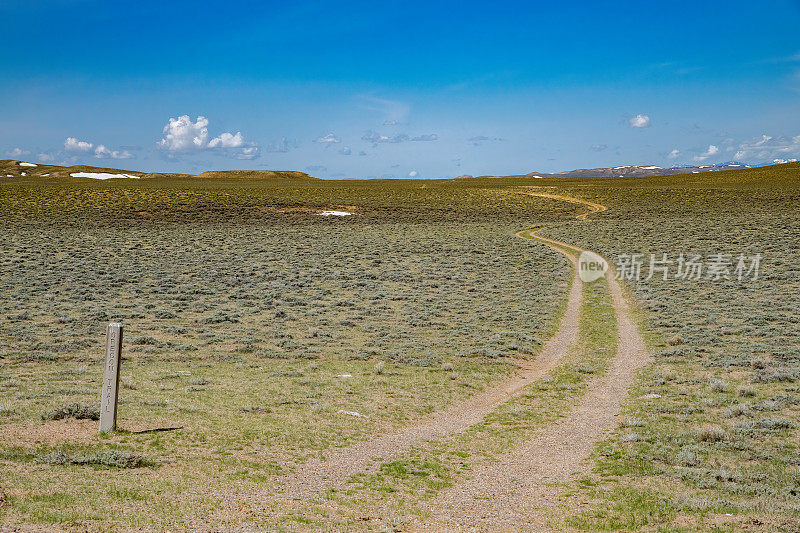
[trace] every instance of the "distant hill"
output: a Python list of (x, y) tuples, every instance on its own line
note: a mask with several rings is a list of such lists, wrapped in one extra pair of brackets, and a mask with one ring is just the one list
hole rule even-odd
[[(75, 179), (82, 178), (108, 179), (116, 177), (123, 178), (152, 179), (164, 178), (173, 179), (188, 179), (192, 178), (224, 180), (253, 179), (257, 180), (300, 181), (308, 182), (321, 180), (303, 172), (293, 171), (251, 170), (207, 171), (196, 175), (175, 173), (151, 173), (82, 165), (66, 166), (27, 163), (19, 160), (8, 159), (0, 161), (0, 178), (28, 177), (67, 178)], [(744, 170), (752, 167), (744, 164), (727, 163), (719, 164), (692, 166), (661, 167), (654, 165), (631, 165), (574, 170), (554, 173), (536, 172), (508, 176), (488, 175), (483, 176), (461, 175), (455, 179), (490, 178), (581, 178), (585, 177), (632, 178), (704, 173), (728, 170)]]
[(281, 179), (304, 180), (317, 180), (321, 179), (299, 171), (259, 171), (237, 170), (229, 171), (207, 171), (197, 175), (198, 178), (229, 179), (237, 179), (241, 178), (256, 179)]
[(685, 174), (731, 170), (738, 170), (751, 168), (747, 165), (730, 163), (728, 164), (718, 164), (695, 166), (662, 167), (653, 165), (629, 165), (614, 167), (605, 167), (589, 169), (579, 169), (555, 173), (531, 172), (526, 174), (506, 176), (501, 177), (551, 178), (556, 177), (640, 177)]
[(34, 177), (79, 179), (80, 178), (109, 179), (113, 177), (146, 179), (165, 178), (179, 179), (185, 178), (224, 179), (240, 179), (244, 178), (253, 179), (278, 180), (319, 180), (305, 173), (294, 171), (267, 171), (259, 170), (209, 171), (196, 175), (176, 173), (156, 173), (133, 171), (104, 167), (97, 167), (84, 165), (64, 166), (41, 164), (35, 164), (13, 159), (0, 160), (0, 178), (17, 177)]

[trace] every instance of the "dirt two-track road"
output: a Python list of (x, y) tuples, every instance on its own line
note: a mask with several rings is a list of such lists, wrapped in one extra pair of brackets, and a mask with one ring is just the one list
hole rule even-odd
[[(564, 485), (591, 468), (587, 460), (595, 444), (617, 426), (620, 407), (636, 372), (649, 361), (644, 342), (631, 316), (631, 307), (610, 269), (606, 274), (617, 322), (618, 350), (605, 374), (594, 379), (576, 406), (560, 420), (544, 428), (530, 439), (495, 462), (476, 469), (471, 479), (446, 489), (426, 505), (428, 517), (408, 525), (412, 531), (548, 530), (549, 517), (556, 506), (577, 504), (564, 494)], [(574, 274), (565, 312), (555, 334), (547, 341), (538, 357), (509, 379), (469, 399), (391, 433), (329, 453), (325, 460), (311, 460), (280, 480), (275, 488), (279, 499), (305, 499), (332, 488), (342, 488), (351, 475), (373, 471), (380, 464), (423, 442), (463, 431), (477, 423), (498, 406), (523, 390), (525, 386), (548, 375), (578, 339), (578, 322), (582, 301), (583, 283), (578, 275), (577, 258), (583, 248), (543, 237), (535, 229), (519, 231), (515, 236), (544, 244), (562, 253), (573, 264)], [(589, 208), (575, 217), (588, 223), (588, 215), (606, 210), (605, 206), (576, 198), (542, 192), (526, 192), (526, 194), (575, 203)]]
[[(546, 530), (554, 506), (578, 504), (565, 494), (564, 484), (586, 473), (590, 466), (586, 460), (597, 442), (618, 424), (619, 409), (636, 372), (648, 362), (648, 356), (643, 339), (632, 319), (630, 305), (623, 295), (622, 289), (610, 270), (606, 273), (617, 322), (618, 350), (607, 373), (592, 381), (579, 403), (570, 413), (554, 425), (544, 428), (539, 434), (505, 456), (498, 462), (477, 470), (471, 480), (446, 490), (427, 506), (430, 513), (430, 520), (417, 526), (416, 530)], [(568, 251), (578, 254), (585, 250), (572, 245), (538, 236), (534, 230), (518, 232), (519, 237), (535, 239), (564, 253), (575, 263), (574, 256)], [(529, 194), (587, 205), (591, 211), (577, 216), (583, 221), (587, 214), (606, 210), (605, 206), (569, 197), (544, 193)]]

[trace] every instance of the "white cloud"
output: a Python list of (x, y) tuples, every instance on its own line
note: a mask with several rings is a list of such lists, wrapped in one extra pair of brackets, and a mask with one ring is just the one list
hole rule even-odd
[(64, 142), (64, 149), (68, 152), (87, 152), (91, 150), (94, 146), (91, 142), (81, 141), (74, 137), (68, 137)]
[(345, 155), (351, 155), (352, 153), (352, 151), (350, 147), (349, 147), (346, 146), (339, 150), (339, 152), (340, 154)]
[(236, 159), (245, 160), (251, 160), (256, 158), (259, 154), (259, 150), (258, 146), (248, 146), (246, 147), (242, 147), (237, 153), (233, 154)]
[(752, 145), (758, 147), (763, 146), (773, 139), (773, 137), (763, 134), (762, 134), (761, 138)]
[(407, 141), (427, 142), (438, 140), (438, 135), (434, 133), (430, 134), (425, 134), (411, 137), (407, 134), (402, 133), (390, 136), (379, 134), (377, 131), (369, 130), (362, 136), (362, 140), (372, 143), (374, 145), (388, 143), (386, 144), (401, 143)]
[(694, 161), (703, 161), (713, 156), (718, 154), (720, 150), (716, 145), (709, 145), (707, 150), (699, 155), (694, 157)]
[(680, 154), (681, 153), (680, 150), (676, 149), (673, 149), (668, 155), (669, 158), (673, 159), (677, 158)]
[[(64, 148), (67, 153), (83, 153), (93, 151), (95, 159), (129, 159), (135, 157), (129, 150), (113, 150), (100, 143), (96, 147), (93, 143), (86, 141), (82, 141), (74, 137), (67, 137), (64, 142)], [(43, 153), (39, 155), (40, 160), (46, 161), (55, 159), (53, 154)]]
[(414, 170), (412, 170), (412, 171), (408, 173), (408, 177), (411, 178), (415, 178), (418, 176), (418, 172)]
[(408, 135), (404, 134), (399, 134), (391, 136), (382, 135), (372, 130), (368, 130), (362, 137), (362, 140), (369, 142), (373, 144), (386, 143), (399, 143), (408, 140)]
[(177, 118), (170, 118), (168, 123), (162, 128), (163, 138), (156, 144), (159, 148), (171, 154), (176, 154), (203, 151), (215, 151), (239, 159), (252, 159), (258, 156), (259, 152), (258, 143), (247, 141), (240, 131), (234, 134), (227, 132), (222, 133), (216, 137), (210, 138), (208, 131), (209, 120), (203, 116), (198, 116), (195, 122), (187, 115), (183, 115)]
[(334, 133), (329, 133), (325, 135), (317, 138), (313, 141), (317, 143), (328, 144), (341, 143), (340, 139), (335, 136)]
[(94, 151), (96, 159), (129, 159), (135, 157), (127, 150), (111, 150), (107, 148), (101, 144), (96, 147)]
[(24, 150), (20, 148), (16, 147), (15, 148), (8, 152), (7, 153), (8, 156), (14, 158), (24, 156), (30, 154), (30, 151)]
[(53, 161), (55, 157), (53, 154), (49, 153), (43, 153), (38, 153), (37, 157), (39, 161), (47, 162), (48, 161)]
[[(506, 140), (499, 137), (491, 137), (484, 135), (478, 135), (467, 139), (467, 141), (471, 143), (475, 146), (481, 146), (485, 142), (502, 142)], [(599, 151), (605, 148), (600, 148), (595, 150), (595, 147), (599, 147), (601, 145), (593, 145), (592, 150)], [(438, 139), (438, 136), (433, 135), (437, 138), (429, 140), (434, 140)]]
[(736, 160), (755, 162), (761, 162), (778, 159), (788, 159), (800, 157), (800, 134), (791, 138), (785, 137), (775, 137), (764, 134), (762, 135), (740, 144), (734, 156)]
[(637, 115), (629, 119), (629, 123), (630, 127), (635, 128), (648, 128), (651, 124), (651, 120), (649, 116), (644, 114), (637, 114)]
[(208, 128), (209, 120), (202, 116), (198, 116), (196, 122), (192, 122), (191, 118), (187, 114), (176, 118), (170, 118), (168, 124), (164, 126), (162, 132), (164, 136), (158, 143), (159, 147), (169, 152), (185, 152), (204, 149), (208, 143)]
[(225, 132), (214, 138), (209, 141), (208, 146), (210, 148), (240, 148), (244, 146), (245, 142), (241, 132), (237, 132), (235, 135), (227, 132)]

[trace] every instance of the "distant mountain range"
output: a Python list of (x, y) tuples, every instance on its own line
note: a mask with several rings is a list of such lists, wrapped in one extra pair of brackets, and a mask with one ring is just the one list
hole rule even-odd
[[(7, 178), (28, 176), (35, 177), (63, 178), (67, 177), (100, 179), (119, 178), (192, 178), (229, 179), (251, 178), (293, 180), (318, 180), (308, 174), (294, 171), (259, 171), (251, 170), (209, 171), (196, 175), (172, 173), (154, 173), (120, 170), (112, 168), (79, 165), (66, 167), (54, 165), (29, 163), (22, 161), (9, 159), (0, 161), (0, 178)], [(554, 173), (534, 172), (523, 174), (502, 176), (494, 175), (481, 176), (461, 175), (456, 178), (545, 178), (572, 177), (576, 178), (589, 177), (641, 177), (699, 173), (751, 168), (751, 166), (737, 163), (726, 163), (695, 166), (660, 167), (655, 165), (632, 165), (574, 170)]]
[[(577, 177), (640, 177), (683, 174), (745, 169), (751, 167), (744, 164), (727, 163), (723, 164), (717, 164), (694, 166), (688, 166), (662, 167), (654, 165), (629, 165), (614, 167), (606, 167), (587, 169), (579, 169), (555, 173), (535, 172), (524, 174), (504, 176), (494, 176), (496, 177), (519, 178), (517, 177), (536, 178)], [(466, 175), (460, 176), (460, 178), (473, 177)], [(492, 176), (478, 176), (482, 177), (494, 177)]]

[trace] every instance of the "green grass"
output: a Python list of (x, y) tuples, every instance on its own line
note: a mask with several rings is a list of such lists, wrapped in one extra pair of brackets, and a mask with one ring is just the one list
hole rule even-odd
[[(650, 281), (628, 286), (655, 360), (636, 382), (623, 414), (630, 422), (596, 448), (597, 471), (580, 489), (590, 504), (569, 522), (580, 529), (724, 530), (748, 527), (792, 531), (800, 522), (797, 502), (800, 346), (797, 263), (800, 190), (800, 164), (739, 171), (639, 179), (471, 180), (328, 182), (291, 175), (164, 176), (104, 182), (59, 178), (51, 167), (39, 166), (26, 177), (0, 178), (0, 291), (0, 467), (8, 506), (0, 506), (3, 524), (65, 524), (75, 528), (167, 530), (204, 516), (212, 528), (252, 522), (250, 511), (263, 513), (262, 527), (322, 529), (333, 523), (356, 530), (376, 508), (401, 517), (446, 486), (467, 478), (475, 465), (490, 460), (569, 410), (589, 381), (603, 372), (607, 355), (584, 361), (582, 345), (549, 380), (535, 385), (466, 433), (426, 445), (387, 464), (378, 478), (357, 477), (350, 493), (331, 496), (350, 511), (333, 517), (322, 504), (278, 505), (275, 512), (228, 505), (222, 496), (264, 489), (276, 475), (332, 448), (371, 437), (465, 398), (511, 373), (517, 360), (533, 357), (553, 328), (568, 289), (569, 269), (559, 253), (513, 236), (523, 228), (547, 225), (544, 234), (609, 256), (631, 252), (764, 253), (763, 277), (748, 285)], [(42, 415), (71, 404), (98, 404), (105, 323), (118, 320), (125, 322), (119, 433), (99, 437), (93, 420), (42, 421)], [(117, 468), (102, 464), (36, 463), (37, 454), (61, 451), (75, 457), (119, 451), (150, 458), (158, 467)], [(520, 194), (533, 184), (609, 206), (590, 223), (573, 220), (581, 206)], [(609, 330), (594, 330), (581, 318), (586, 343), (601, 345)], [(335, 220), (314, 215), (319, 209), (343, 208), (357, 215)], [(595, 317), (607, 326), (610, 310), (587, 296)], [(338, 414), (339, 409), (366, 414), (366, 419)], [(158, 434), (137, 431), (178, 427)]]
[[(217, 498), (195, 495), (257, 490), (310, 457), (406, 423), (465, 398), (513, 371), (516, 360), (532, 357), (550, 331), (568, 288), (569, 270), (559, 254), (513, 237), (517, 224), (503, 210), (503, 191), (467, 184), (463, 211), (441, 184), (430, 189), (423, 183), (388, 185), (389, 195), (371, 186), (270, 180), (156, 179), (118, 183), (32, 178), (0, 181), (0, 216), (9, 229), (0, 236), (0, 280), (5, 298), (0, 305), (0, 406), (0, 453), (6, 489), (22, 494), (4, 513), (10, 523), (40, 522), (67, 509), (32, 498), (59, 484), (76, 499), (69, 509), (72, 522), (166, 529), (194, 516), (208, 516), (213, 523), (236, 523), (236, 513), (213, 518), (219, 508)], [(111, 320), (125, 323), (118, 433), (99, 436), (95, 421), (72, 418), (70, 405), (97, 406), (101, 381), (104, 327)], [(133, 490), (147, 498), (148, 506), (134, 505), (118, 516), (102, 505), (111, 479), (90, 464), (69, 464), (82, 457), (80, 449), (60, 460), (41, 463), (26, 459), (43, 447), (59, 450), (65, 445), (85, 446), (100, 453), (118, 447), (158, 462), (158, 468), (117, 469), (112, 484), (119, 495)], [(316, 208), (358, 204), (358, 216), (334, 220), (313, 215)], [(518, 201), (526, 221), (550, 220), (567, 214)], [(339, 410), (360, 412), (366, 419), (339, 414)], [(139, 433), (158, 428), (179, 428), (170, 431)], [(35, 435), (41, 444), (30, 443), (25, 435)], [(485, 276), (502, 267), (502, 276)]]
[[(649, 527), (734, 530), (756, 524), (771, 530), (795, 530), (800, 522), (800, 512), (793, 494), (800, 492), (795, 456), (799, 443), (794, 429), (799, 421), (796, 373), (800, 365), (798, 315), (795, 302), (799, 299), (795, 253), (800, 247), (797, 234), (786, 229), (797, 225), (798, 164), (676, 180), (622, 180), (610, 186), (598, 182), (566, 191), (608, 205), (610, 210), (596, 216), (591, 225), (568, 224), (547, 229), (545, 235), (571, 240), (611, 257), (618, 253), (756, 253), (764, 255), (760, 279), (739, 285), (736, 281), (717, 283), (653, 279), (628, 285), (639, 306), (639, 319), (655, 361), (637, 380), (624, 414), (639, 425), (621, 428), (612, 438), (598, 445), (597, 459), (600, 488), (591, 491), (596, 509), (584, 513), (579, 521), (613, 508), (620, 492), (652, 491), (679, 511), (654, 517)], [(607, 528), (610, 523), (594, 518), (585, 523), (587, 528)], [(640, 435), (635, 441), (624, 439), (631, 431)], [(659, 399), (640, 399), (646, 394), (659, 394)]]
[(581, 530), (600, 531), (638, 530), (648, 526), (672, 522), (678, 511), (669, 500), (665, 500), (662, 495), (654, 491), (630, 489), (626, 490), (616, 489), (608, 497), (609, 506), (605, 508), (583, 513), (567, 521), (568, 526)]
[(580, 398), (591, 381), (604, 374), (617, 349), (616, 322), (606, 279), (584, 285), (582, 306), (579, 318), (579, 341), (550, 376), (529, 386), (521, 393), (500, 406), (482, 421), (464, 432), (418, 446), (389, 462), (383, 463), (375, 474), (361, 474), (352, 478), (347, 493), (329, 494), (330, 498), (345, 508), (351, 508), (355, 513), (374, 507), (382, 508), (384, 513), (399, 518), (405, 514), (406, 518), (423, 513), (418, 504), (434, 497), (443, 489), (469, 478), (472, 470), (481, 465), (492, 462), (565, 414)]

